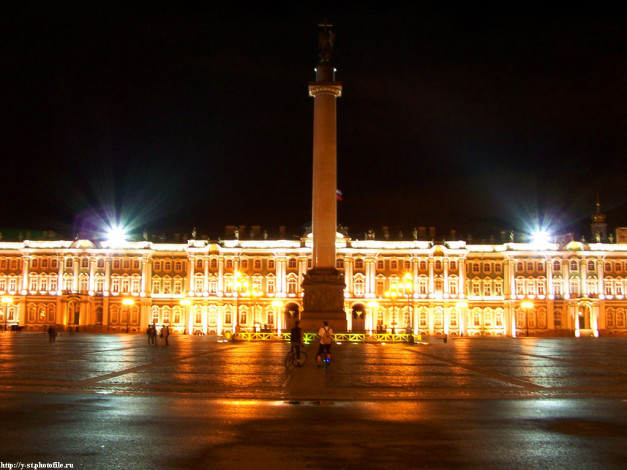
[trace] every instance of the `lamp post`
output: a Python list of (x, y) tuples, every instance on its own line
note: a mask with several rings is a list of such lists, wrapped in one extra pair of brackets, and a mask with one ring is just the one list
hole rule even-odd
[(127, 307), (126, 308), (125, 310), (127, 319), (126, 324), (126, 333), (129, 333), (129, 329), (130, 313), (129, 308), (130, 310), (130, 306), (134, 305), (135, 301), (131, 298), (126, 298), (122, 300), (122, 304)]
[(8, 306), (13, 303), (13, 298), (10, 296), (2, 296), (1, 301), (4, 306), (3, 312), (4, 322), (4, 328), (3, 332), (6, 332), (7, 328), (7, 326)]
[(528, 318), (529, 310), (533, 308), (534, 304), (530, 301), (525, 301), (521, 303), (521, 307), (522, 307), (526, 314), (526, 336), (529, 337), (529, 327)]

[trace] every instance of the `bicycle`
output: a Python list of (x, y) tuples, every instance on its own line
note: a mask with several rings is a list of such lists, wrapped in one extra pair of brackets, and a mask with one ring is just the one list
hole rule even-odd
[(321, 355), (320, 351), (316, 357), (318, 367), (322, 367), (326, 370), (331, 364), (331, 356), (330, 349), (324, 348)]
[(289, 370), (296, 367), (301, 367), (307, 362), (308, 356), (306, 352), (302, 348), (300, 351), (300, 359), (299, 359), (295, 348), (293, 346), (285, 357), (285, 368)]

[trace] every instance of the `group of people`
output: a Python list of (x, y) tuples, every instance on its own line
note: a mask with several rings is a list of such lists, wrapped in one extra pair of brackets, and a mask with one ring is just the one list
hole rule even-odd
[[(148, 338), (148, 345), (157, 345), (157, 337), (158, 333), (156, 324), (154, 323), (148, 326), (147, 332)], [(170, 333), (168, 325), (162, 325), (159, 335), (161, 338), (162, 342), (165, 346), (169, 346), (168, 339)]]
[[(333, 339), (334, 332), (325, 319), (318, 333), (319, 343), (319, 347), (316, 356), (317, 366), (321, 367), (323, 361), (330, 360), (330, 350)], [(302, 328), (299, 327), (300, 321), (296, 320), (295, 324), (290, 333), (290, 341), (292, 350), (295, 352), (296, 356), (299, 361), (301, 356), (300, 351), (302, 344), (303, 346)]]

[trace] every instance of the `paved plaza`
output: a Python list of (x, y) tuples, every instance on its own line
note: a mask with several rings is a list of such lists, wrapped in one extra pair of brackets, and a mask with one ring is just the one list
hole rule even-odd
[(532, 339), (493, 338), (427, 339), (421, 344), (338, 344), (333, 347), (333, 363), (327, 371), (314, 366), (315, 344), (306, 347), (310, 360), (301, 368), (287, 373), (282, 363), (290, 345), (280, 342), (222, 342), (211, 336), (170, 336), (170, 345), (149, 346), (146, 335), (63, 333), (51, 344), (46, 333), (0, 333), (0, 407), (3, 431), (0, 443), (1, 464), (47, 463), (92, 469), (274, 468), (345, 469), (394, 468), (482, 468), (602, 469), (624, 468), (627, 455), (627, 338), (562, 338)]

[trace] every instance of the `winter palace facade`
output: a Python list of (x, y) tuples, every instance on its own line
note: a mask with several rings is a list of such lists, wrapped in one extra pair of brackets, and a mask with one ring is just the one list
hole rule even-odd
[[(168, 325), (175, 332), (187, 334), (222, 334), (228, 331), (287, 331), (303, 309), (301, 281), (310, 264), (311, 238), (296, 240), (190, 240), (186, 243), (125, 242), (120, 246), (86, 240), (0, 242), (0, 324), (5, 329), (43, 330), (54, 323), (58, 329), (111, 332), (143, 332), (149, 324)], [(460, 240), (452, 242), (356, 240), (337, 234), (337, 267), (345, 276), (345, 309), (350, 332), (419, 332), (423, 335), (478, 336), (627, 336), (627, 244), (571, 242), (564, 245), (510, 243), (472, 245)]]

